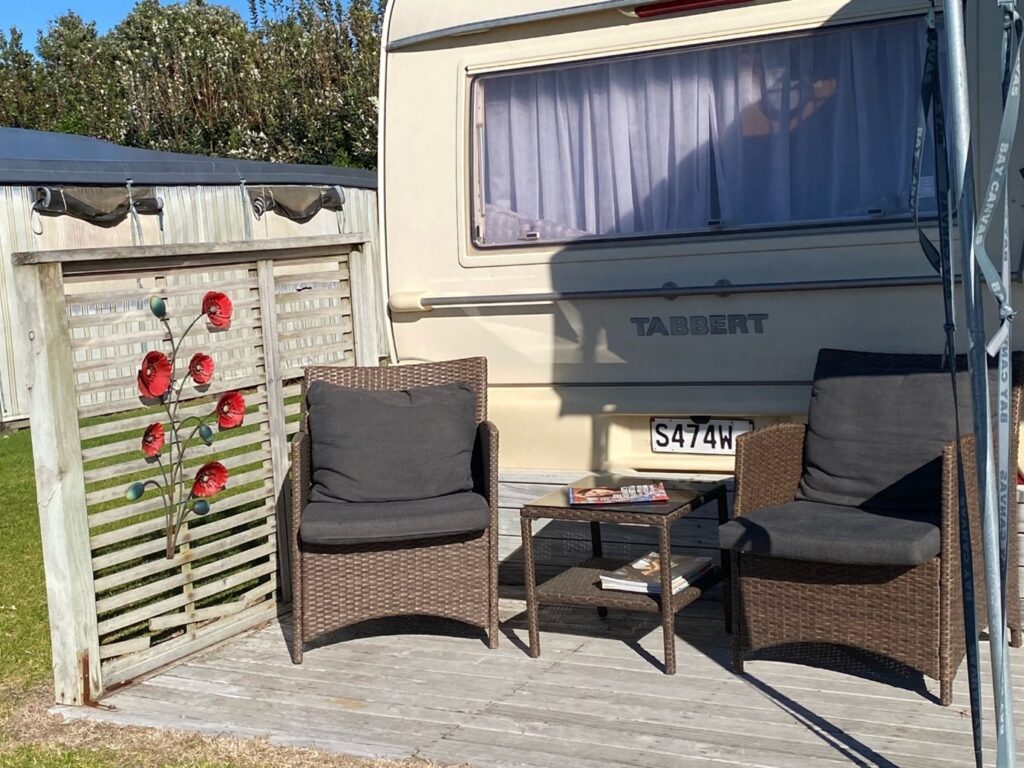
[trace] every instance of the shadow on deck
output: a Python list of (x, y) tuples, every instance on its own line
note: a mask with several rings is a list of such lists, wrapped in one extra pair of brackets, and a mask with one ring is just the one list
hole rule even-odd
[[(729, 672), (731, 637), (724, 632), (721, 604), (706, 598), (677, 616), (678, 674), (662, 675), (659, 617), (615, 612), (600, 620), (592, 609), (546, 607), (541, 610), (541, 658), (527, 658), (525, 618), (520, 601), (505, 598), (502, 605), (503, 635), (499, 650), (489, 651), (479, 631), (449, 622), (425, 619), (379, 621), (340, 632), (307, 649), (303, 666), (291, 665), (288, 617), (109, 696), (101, 709), (58, 709), (65, 716), (241, 736), (262, 736), (275, 743), (371, 756), (421, 758), (486, 767), (582, 768), (724, 766), (779, 768), (830, 766), (943, 767), (974, 766), (965, 675), (958, 677), (952, 708), (937, 705), (937, 684), (898, 665), (865, 654), (813, 647), (780, 649), (748, 661), (745, 676)], [(1024, 682), (1024, 657), (1013, 653), (1015, 679)], [(1024, 685), (1017, 684), (1016, 699), (1024, 699)]]

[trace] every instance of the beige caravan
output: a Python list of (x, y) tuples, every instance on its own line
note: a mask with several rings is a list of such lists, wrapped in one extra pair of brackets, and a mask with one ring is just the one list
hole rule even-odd
[[(386, 20), (382, 81), (380, 198), (395, 348), (400, 362), (484, 354), (490, 359), (491, 413), (501, 431), (503, 469), (730, 471), (736, 436), (744, 430), (805, 413), (816, 352), (823, 347), (942, 352), (943, 328), (941, 291), (919, 245), (908, 207), (912, 145), (925, 51), (927, 2), (916, 0), (690, 0), (644, 3), (640, 0), (392, 0)], [(997, 48), (969, 51), (978, 177), (988, 169), (999, 114), (1000, 62)], [(994, 3), (970, 3), (967, 39), (999, 40), (1000, 18)], [(1011, 220), (1020, 221), (1022, 178), (1013, 172), (1010, 190)], [(923, 182), (923, 205), (934, 221), (935, 185), (928, 165)], [(1021, 253), (1021, 227), (1014, 224), (1012, 253)]]

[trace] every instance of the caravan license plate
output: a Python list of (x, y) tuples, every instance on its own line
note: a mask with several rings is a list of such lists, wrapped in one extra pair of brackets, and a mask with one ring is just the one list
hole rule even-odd
[(712, 420), (698, 422), (693, 420), (652, 417), (651, 422), (651, 450), (656, 453), (679, 453), (725, 455), (734, 455), (736, 450), (736, 440), (740, 435), (753, 430), (753, 422), (746, 420)]

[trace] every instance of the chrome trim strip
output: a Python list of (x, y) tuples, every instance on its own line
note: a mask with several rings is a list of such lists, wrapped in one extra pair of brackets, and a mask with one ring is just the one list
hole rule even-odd
[[(509, 305), (589, 300), (657, 298), (671, 298), (691, 296), (754, 294), (813, 291), (849, 290), (900, 287), (937, 286), (941, 284), (938, 275), (921, 275), (917, 276), (907, 276), (738, 284), (723, 283), (713, 285), (691, 286), (678, 286), (667, 284), (658, 288), (622, 289), (608, 289), (584, 291), (558, 291), (543, 293), (535, 293), (424, 297), (419, 301), (425, 308), (460, 306), (473, 306), (503, 304)], [(1013, 277), (1019, 280), (1019, 273)]]

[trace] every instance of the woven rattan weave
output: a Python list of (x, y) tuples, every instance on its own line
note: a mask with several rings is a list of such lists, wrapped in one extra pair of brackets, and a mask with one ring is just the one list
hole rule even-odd
[(304, 402), (301, 428), (292, 442), (291, 552), (294, 601), (293, 662), (301, 663), (305, 643), (330, 632), (371, 619), (407, 615), (431, 615), (457, 620), (486, 629), (490, 648), (498, 647), (497, 567), (498, 563), (498, 433), (487, 418), (487, 367), (485, 358), (470, 358), (451, 361), (394, 367), (307, 367), (303, 389), (316, 379), (358, 389), (395, 390), (460, 382), (470, 385), (476, 397), (477, 441), (473, 458), (474, 490), (489, 500), (490, 525), (481, 533), (382, 544), (333, 547), (312, 546), (302, 542), (298, 533), (302, 511), (308, 502), (311, 483), (311, 456)]
[[(860, 566), (798, 561), (748, 553), (732, 553), (733, 668), (742, 673), (744, 656), (752, 650), (789, 644), (820, 643), (850, 646), (892, 658), (940, 682), (940, 703), (949, 706), (952, 698), (952, 681), (965, 654), (960, 566), (956, 451), (953, 442), (943, 452), (941, 499), (941, 548), (938, 556), (916, 567)], [(801, 478), (805, 427), (797, 424), (781, 424), (743, 435), (737, 443), (735, 513), (738, 517), (760, 509), (793, 501)], [(972, 437), (962, 440), (977, 584), (983, 584), (979, 502)], [(1017, 567), (1008, 568), (1007, 614), (1012, 646), (1021, 646), (1021, 616)], [(1011, 424), (1021, 423), (1021, 355), (1015, 353)], [(1009, 536), (1008, 563), (1017, 564), (1017, 536)], [(1011, 466), (1017, 466), (1018, 436), (1014, 429), (1011, 447)], [(980, 626), (985, 626), (985, 600), (978, 600)]]
[[(603, 616), (606, 609), (660, 613), (662, 621), (666, 674), (676, 674), (676, 664), (674, 619), (677, 612), (696, 600), (720, 580), (720, 571), (716, 569), (674, 595), (671, 590), (671, 529), (675, 523), (706, 503), (717, 502), (720, 523), (727, 517), (727, 491), (724, 483), (688, 483), (677, 481), (665, 481), (670, 500), (666, 504), (589, 506), (569, 506), (565, 490), (555, 492), (524, 506), (521, 511), (521, 521), (530, 647), (530, 656), (537, 658), (540, 653), (538, 604), (595, 606)], [(662, 596), (603, 589), (598, 584), (600, 573), (613, 571), (630, 560), (603, 558), (600, 523), (616, 523), (654, 527), (658, 532)], [(539, 585), (536, 581), (532, 524), (535, 519), (550, 519), (590, 523), (593, 557)], [(639, 479), (592, 476), (584, 479), (583, 484), (613, 486), (631, 482), (645, 482)]]

